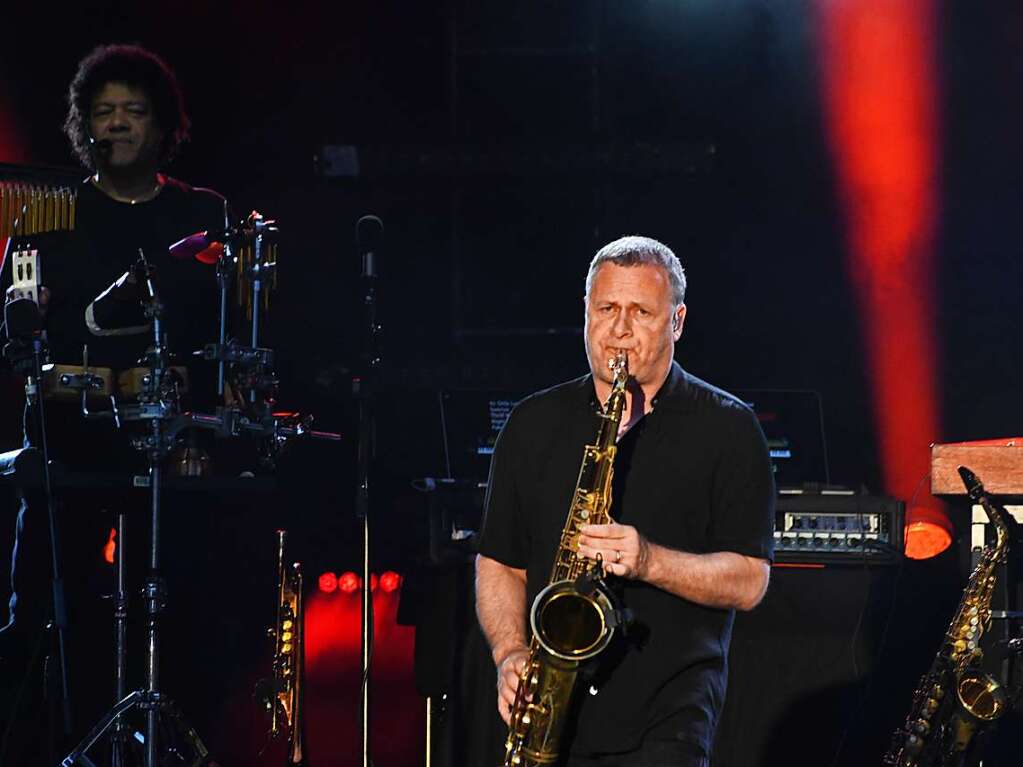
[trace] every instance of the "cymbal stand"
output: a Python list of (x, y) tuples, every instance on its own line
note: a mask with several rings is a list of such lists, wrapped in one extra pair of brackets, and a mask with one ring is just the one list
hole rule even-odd
[[(151, 506), (151, 527), (149, 569), (143, 589), (146, 614), (145, 686), (121, 698), (61, 763), (63, 767), (79, 764), (93, 767), (86, 753), (113, 725), (117, 734), (123, 734), (123, 714), (136, 707), (145, 713), (144, 767), (156, 767), (159, 750), (159, 722), (161, 713), (171, 719), (189, 742), (200, 760), (209, 755), (195, 731), (183, 723), (180, 711), (162, 693), (159, 686), (160, 616), (166, 604), (166, 586), (160, 574), (160, 524), (162, 479), (161, 464), (172, 448), (177, 430), (166, 429), (164, 424), (178, 418), (176, 387), (165, 375), (167, 368), (167, 352), (162, 322), (163, 308), (157, 295), (148, 263), (140, 250), (140, 257), (148, 299), (144, 302), (147, 317), (152, 321), (154, 345), (145, 358), (150, 372), (144, 379), (144, 390), (137, 405), (118, 407), (112, 398), (113, 410), (102, 413), (90, 413), (85, 403), (86, 391), (82, 392), (83, 412), (86, 417), (113, 417), (117, 424), (132, 421), (149, 421), (149, 434), (133, 439), (134, 447), (145, 452), (149, 466)], [(125, 648), (121, 632), (126, 618), (126, 599), (117, 606), (118, 636), (118, 694), (124, 691)], [(122, 559), (118, 567), (119, 593), (123, 598), (123, 538), (118, 543)], [(124, 758), (124, 742), (114, 738), (115, 760)]]
[[(219, 311), (218, 344), (221, 348), (227, 344), (227, 335), (229, 284), (231, 273), (237, 262), (236, 249), (236, 238), (230, 237), (225, 237), (223, 253), (216, 263), (216, 272), (219, 294)], [(225, 382), (225, 361), (221, 360), (218, 363), (217, 388), (218, 401), (223, 401)], [(230, 215), (226, 199), (224, 205), (224, 218), (225, 232), (231, 229)]]
[[(206, 345), (202, 357), (218, 363), (218, 394), (223, 398), (229, 366), (232, 387), (239, 395), (235, 400), (240, 407), (228, 408), (218, 407), (216, 416), (195, 416), (221, 435), (236, 436), (238, 425), (246, 432), (279, 435), (280, 419), (270, 413), (276, 400), (279, 381), (274, 371), (274, 351), (260, 347), (262, 308), (267, 292), (272, 288), (277, 266), (276, 241), (279, 231), (276, 222), (253, 210), (238, 226), (226, 228), (222, 240), (224, 247), (217, 264), (217, 273), (220, 286), (220, 330), (218, 343)], [(227, 338), (228, 277), (233, 270), (238, 272), (244, 281), (238, 303), (250, 307), (249, 347)], [(271, 439), (260, 459), (272, 465), (281, 444)], [(308, 429), (311, 419), (307, 418), (297, 425), (300, 432)]]

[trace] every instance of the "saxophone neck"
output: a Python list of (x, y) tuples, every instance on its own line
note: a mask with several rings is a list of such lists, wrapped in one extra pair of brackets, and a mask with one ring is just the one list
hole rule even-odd
[(629, 376), (628, 371), (628, 362), (626, 354), (622, 352), (607, 362), (613, 376), (611, 392), (604, 406), (603, 413), (605, 417), (614, 421), (616, 428), (620, 421), (625, 408), (626, 398), (626, 388)]

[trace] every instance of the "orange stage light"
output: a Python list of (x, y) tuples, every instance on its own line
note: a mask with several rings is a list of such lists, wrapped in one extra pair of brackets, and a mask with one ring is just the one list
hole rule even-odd
[(110, 528), (108, 539), (103, 548), (103, 555), (104, 561), (110, 564), (113, 564), (115, 560), (116, 548), (116, 528)]

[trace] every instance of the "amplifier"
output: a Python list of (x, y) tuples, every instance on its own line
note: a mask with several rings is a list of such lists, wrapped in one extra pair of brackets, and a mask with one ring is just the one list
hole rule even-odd
[(776, 504), (776, 519), (774, 537), (776, 562), (784, 564), (871, 563), (892, 563), (900, 557), (903, 549), (904, 503), (892, 498), (871, 496), (844, 489), (809, 490), (797, 489), (780, 489)]

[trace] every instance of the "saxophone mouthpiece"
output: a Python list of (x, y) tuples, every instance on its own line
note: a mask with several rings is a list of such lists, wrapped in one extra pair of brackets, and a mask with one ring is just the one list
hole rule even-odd
[(980, 502), (985, 493), (984, 488), (980, 480), (969, 468), (959, 465), (957, 470), (965, 486), (968, 496), (975, 502)]
[(628, 359), (627, 352), (623, 351), (618, 351), (615, 356), (608, 359), (607, 364), (612, 373), (616, 375), (621, 371), (623, 373), (628, 374)]

